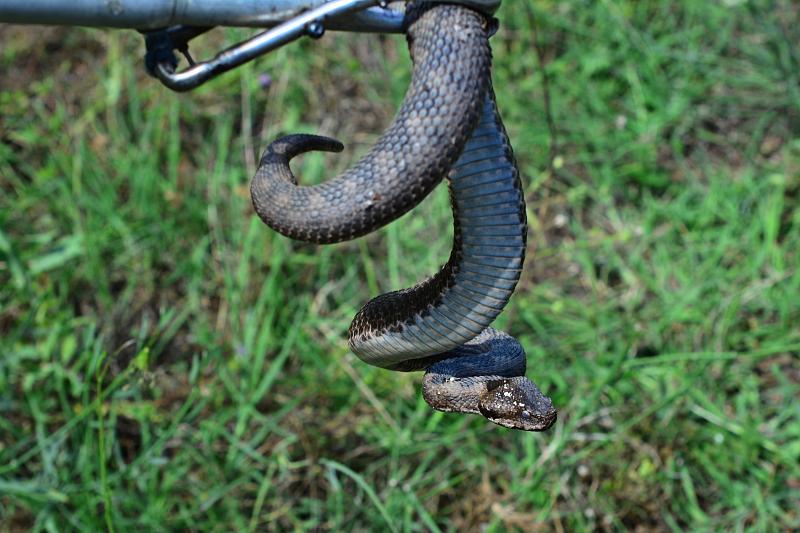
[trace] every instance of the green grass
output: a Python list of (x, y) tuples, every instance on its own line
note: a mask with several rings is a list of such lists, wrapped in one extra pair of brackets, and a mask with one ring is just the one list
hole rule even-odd
[[(500, 32), (494, 39), (496, 92), (525, 180), (531, 226), (525, 277), (498, 325), (520, 338), (529, 355), (529, 374), (558, 405), (560, 420), (547, 434), (513, 433), (477, 417), (432, 412), (420, 397), (420, 374), (393, 373), (365, 365), (346, 350), (345, 331), (354, 312), (374, 294), (413, 283), (433, 272), (449, 253), (451, 217), (444, 187), (399, 221), (356, 242), (320, 247), (289, 241), (263, 226), (251, 211), (247, 186), (260, 150), (280, 132), (319, 132), (339, 137), (349, 146), (344, 155), (308, 155), (296, 165), (307, 184), (323, 179), (364, 152), (390, 118), (408, 83), (409, 63), (402, 38), (327, 34), (322, 40), (297, 42), (187, 95), (172, 94), (142, 73), (140, 39), (134, 32), (0, 29), (0, 481), (0, 530), (329, 530), (464, 531), (629, 529), (786, 531), (800, 528), (800, 33), (796, 3), (785, 1), (504, 1)], [(217, 31), (196, 48), (200, 58), (243, 32)], [(262, 72), (274, 78), (268, 90), (258, 86)]]

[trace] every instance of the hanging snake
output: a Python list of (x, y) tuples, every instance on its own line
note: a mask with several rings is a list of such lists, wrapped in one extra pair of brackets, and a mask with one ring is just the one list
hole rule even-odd
[(510, 143), (498, 112), (491, 83), (490, 21), (475, 11), (456, 5), (417, 3), (406, 10), (406, 33), (413, 66), (411, 85), (392, 123), (363, 158), (338, 177), (314, 186), (300, 186), (289, 168), (290, 159), (309, 150), (342, 151), (342, 144), (328, 137), (300, 134), (283, 137), (268, 145), (250, 186), (254, 210), (267, 225), (290, 238), (316, 243), (332, 243), (356, 238), (385, 225), (415, 207), (443, 178), (448, 182), (454, 217), (454, 241), (450, 258), (437, 274), (410, 288), (376, 296), (357, 313), (348, 331), (351, 350), (368, 364), (397, 371), (425, 370), (422, 397), (436, 410), (480, 414), (501, 426), (538, 432), (551, 427), (557, 416), (552, 403), (525, 375), (527, 357), (515, 338), (489, 327), (507, 303), (519, 279), (524, 263), (527, 227), (523, 191)]

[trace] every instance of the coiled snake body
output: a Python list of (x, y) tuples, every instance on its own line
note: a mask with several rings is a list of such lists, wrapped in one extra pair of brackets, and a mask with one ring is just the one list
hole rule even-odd
[(423, 397), (434, 409), (481, 414), (499, 425), (526, 430), (544, 430), (551, 426), (557, 416), (551, 401), (526, 377), (526, 355), (517, 340), (488, 326), (505, 307), (519, 279), (525, 255), (526, 225), (524, 198), (512, 151), (495, 103), (490, 80), (491, 53), (488, 46), (486, 18), (462, 6), (421, 4), (410, 6), (406, 15), (409, 46), (414, 66), (411, 86), (392, 124), (363, 159), (339, 177), (314, 187), (300, 187), (288, 166), (291, 157), (312, 149), (339, 151), (343, 146), (333, 139), (311, 135), (289, 135), (269, 145), (250, 186), (255, 211), (270, 227), (292, 238), (320, 243), (337, 242), (363, 235), (399, 217), (421, 201), (443, 177), (447, 176), (454, 215), (454, 244), (449, 260), (436, 275), (410, 288), (378, 296), (365, 305), (354, 318), (349, 331), (351, 350), (367, 363), (397, 371), (424, 370)]

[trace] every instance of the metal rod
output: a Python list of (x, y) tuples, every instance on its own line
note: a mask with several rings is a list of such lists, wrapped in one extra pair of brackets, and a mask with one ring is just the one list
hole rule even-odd
[[(151, 30), (175, 25), (272, 27), (297, 16), (303, 12), (318, 8), (330, 0), (0, 0), (0, 22), (5, 23), (74, 26), (86, 26)], [(388, 22), (373, 14), (359, 15), (350, 19), (334, 20), (329, 22), (329, 29), (355, 31), (388, 31), (400, 31), (393, 21)], [(499, 7), (501, 0), (434, 0), (466, 5), (491, 15)]]
[(295, 16), (305, 10), (312, 9), (324, 4), (326, 0), (1, 0), (0, 5), (0, 22), (31, 24), (108, 27), (114, 28), (153, 29), (176, 25), (215, 26), (259, 26), (270, 27)]

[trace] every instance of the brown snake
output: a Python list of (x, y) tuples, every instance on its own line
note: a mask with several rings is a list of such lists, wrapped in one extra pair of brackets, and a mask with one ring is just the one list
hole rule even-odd
[(393, 122), (364, 158), (339, 177), (312, 187), (299, 186), (289, 167), (290, 158), (310, 150), (340, 151), (339, 141), (314, 135), (293, 135), (276, 140), (267, 148), (250, 186), (254, 207), (265, 224), (292, 238), (318, 243), (338, 242), (364, 235), (399, 217), (420, 202), (443, 177), (448, 181), (455, 220), (454, 243), (450, 259), (436, 275), (412, 287), (376, 297), (362, 308), (354, 319), (349, 332), (351, 349), (366, 363), (395, 370), (426, 370), (422, 395), (430, 405), (438, 410), (477, 413), (502, 426), (537, 431), (549, 428), (557, 417), (551, 401), (525, 376), (526, 360), (522, 346), (511, 336), (488, 327), (508, 302), (522, 271), (527, 232), (524, 197), (511, 147), (497, 109), (490, 79), (491, 54), (488, 44), (488, 22), (483, 16), (464, 7), (434, 3), (411, 5), (406, 16), (408, 42), (414, 66), (411, 85)]

